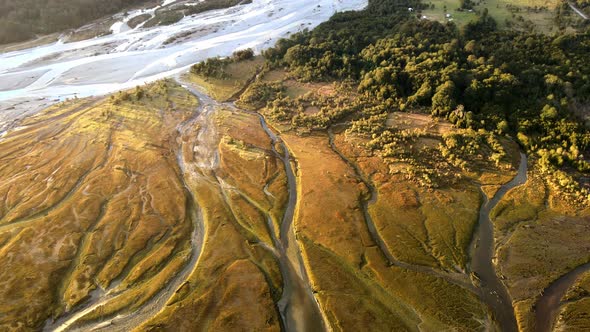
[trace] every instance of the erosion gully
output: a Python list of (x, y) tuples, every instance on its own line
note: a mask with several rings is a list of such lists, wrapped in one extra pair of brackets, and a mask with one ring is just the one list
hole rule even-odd
[(186, 179), (194, 175), (191, 169), (196, 165), (190, 165), (186, 162), (182, 152), (184, 144), (190, 144), (181, 140), (182, 134), (195, 128), (195, 123), (201, 119), (205, 109), (203, 104), (200, 104), (193, 117), (178, 126), (178, 145), (177, 158), (180, 170), (179, 180), (183, 185), (186, 198), (186, 206), (187, 216), (193, 225), (193, 231), (190, 238), (191, 246), (188, 260), (184, 267), (154, 296), (139, 309), (129, 314), (116, 314), (80, 324), (79, 320), (94, 310), (98, 310), (109, 302), (115, 300), (121, 292), (114, 291), (122, 278), (113, 281), (108, 289), (104, 290), (99, 287), (91, 293), (87, 302), (55, 320), (48, 319), (42, 331), (130, 331), (147, 321), (161, 311), (176, 293), (178, 289), (184, 285), (198, 264), (199, 258), (203, 248), (205, 228), (200, 210), (188, 185)]
[(493, 313), (495, 320), (502, 332), (509, 332), (518, 330), (511, 299), (505, 286), (498, 276), (493, 263), (493, 259), (495, 255), (494, 236), (493, 224), (490, 218), (490, 213), (502, 199), (508, 191), (527, 182), (527, 158), (525, 154), (520, 152), (520, 162), (517, 174), (511, 181), (503, 185), (489, 201), (484, 194), (484, 201), (480, 208), (479, 215), (479, 224), (473, 241), (471, 247), (471, 256), (470, 271), (479, 279), (480, 287), (480, 298), (489, 306)]
[[(271, 141), (273, 154), (283, 163), (286, 174), (289, 198), (280, 228), (280, 234), (276, 234), (272, 225), (272, 221), (268, 220), (268, 226), (273, 242), (274, 250), (271, 251), (276, 254), (283, 280), (283, 289), (281, 297), (277, 304), (282, 322), (282, 326), (285, 331), (326, 331), (326, 324), (309, 282), (308, 274), (295, 238), (293, 227), (294, 214), (297, 202), (297, 179), (291, 163), (291, 156), (287, 147), (281, 139), (270, 129), (263, 116), (256, 112), (252, 112), (240, 109), (230, 102), (219, 103), (202, 92), (177, 77), (177, 82), (197, 96), (201, 102), (213, 108), (225, 108), (237, 112), (252, 114), (258, 117), (261, 126)], [(279, 152), (277, 146), (281, 147)]]

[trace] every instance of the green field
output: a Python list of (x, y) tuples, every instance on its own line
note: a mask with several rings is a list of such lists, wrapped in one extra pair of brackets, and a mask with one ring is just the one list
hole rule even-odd
[[(539, 32), (550, 33), (557, 30), (558, 26), (555, 20), (557, 9), (562, 2), (558, 0), (518, 0), (514, 1), (502, 0), (484, 0), (474, 1), (475, 5), (472, 11), (464, 10), (460, 10), (460, 0), (431, 0), (423, 2), (431, 7), (422, 11), (421, 15), (425, 16), (429, 19), (433, 19), (442, 22), (455, 22), (457, 25), (462, 26), (477, 18), (477, 13), (482, 13), (486, 8), (489, 13), (497, 22), (500, 28), (512, 28), (520, 30), (533, 30)], [(571, 16), (570, 11), (566, 11), (567, 17)]]

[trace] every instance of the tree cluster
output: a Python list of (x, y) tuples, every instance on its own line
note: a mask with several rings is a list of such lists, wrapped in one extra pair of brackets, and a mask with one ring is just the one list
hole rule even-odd
[[(553, 167), (561, 168), (568, 167), (584, 173), (589, 173), (590, 139), (588, 128), (573, 112), (575, 105), (590, 103), (590, 32), (562, 34), (551, 36), (526, 32), (498, 30), (496, 22), (484, 11), (477, 20), (459, 29), (452, 23), (444, 24), (418, 19), (410, 14), (404, 6), (413, 6), (404, 0), (370, 1), (369, 9), (361, 12), (337, 14), (328, 22), (311, 32), (300, 33), (281, 41), (273, 48), (264, 53), (271, 65), (287, 68), (293, 76), (302, 81), (327, 81), (347, 79), (356, 81), (359, 108), (349, 108), (347, 113), (352, 119), (352, 131), (366, 133), (385, 144), (374, 144), (375, 149), (394, 149), (396, 141), (384, 126), (383, 114), (401, 110), (429, 109), (433, 116), (445, 118), (459, 127), (511, 135), (528, 151), (537, 155)], [(316, 120), (303, 120), (308, 116), (299, 114), (296, 123), (304, 126)], [(496, 161), (504, 156), (502, 151), (490, 151)], [(485, 139), (488, 149), (496, 145)]]
[(240, 61), (251, 60), (254, 56), (254, 50), (250, 49), (239, 50), (233, 53), (232, 57), (222, 58), (217, 57), (207, 59), (194, 65), (190, 69), (191, 73), (208, 78), (223, 79), (227, 79), (231, 77), (226, 71), (226, 67), (231, 64)]

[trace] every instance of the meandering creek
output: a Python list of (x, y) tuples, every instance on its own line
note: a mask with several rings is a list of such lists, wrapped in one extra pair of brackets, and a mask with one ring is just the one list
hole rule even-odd
[(283, 326), (286, 331), (326, 331), (324, 320), (308, 280), (308, 275), (297, 244), (293, 227), (293, 222), (297, 200), (297, 179), (291, 163), (291, 155), (283, 141), (270, 129), (263, 116), (257, 113), (239, 109), (232, 103), (219, 103), (197, 89), (184, 82), (177, 77), (177, 81), (185, 88), (195, 94), (206, 108), (225, 108), (258, 116), (261, 126), (272, 142), (272, 151), (283, 164), (286, 173), (289, 198), (280, 228), (280, 234), (276, 234), (270, 220), (268, 229), (273, 241), (274, 251), (278, 259), (283, 281), (283, 290), (281, 298), (277, 304), (282, 320)]
[(565, 274), (556, 280), (548, 287), (544, 290), (541, 296), (538, 300), (535, 307), (535, 327), (537, 332), (548, 332), (552, 330), (556, 322), (557, 316), (561, 307), (561, 299), (573, 285), (580, 276), (586, 272), (590, 271), (590, 263), (586, 263), (576, 268)]
[[(296, 242), (293, 226), (294, 213), (297, 201), (297, 186), (295, 173), (291, 164), (290, 152), (284, 143), (269, 128), (263, 116), (257, 113), (262, 127), (271, 139), (273, 146), (273, 150), (284, 165), (287, 176), (289, 198), (286, 210), (281, 225), (278, 245), (280, 254), (279, 260), (284, 280), (283, 294), (278, 304), (287, 331), (324, 331), (325, 327), (321, 313), (312, 291), (305, 266), (300, 251)], [(282, 154), (275, 148), (277, 144), (281, 146)]]
[(517, 175), (509, 182), (505, 184), (499, 189), (491, 200), (487, 200), (484, 194), (484, 202), (481, 206), (479, 213), (479, 224), (472, 248), (472, 257), (470, 269), (479, 280), (480, 286), (480, 297), (491, 309), (494, 315), (495, 320), (503, 332), (517, 331), (517, 326), (511, 299), (504, 284), (497, 275), (493, 262), (495, 252), (494, 243), (494, 233), (493, 224), (490, 218), (490, 213), (502, 199), (508, 191), (527, 182), (527, 158), (525, 154), (521, 153), (520, 163)]

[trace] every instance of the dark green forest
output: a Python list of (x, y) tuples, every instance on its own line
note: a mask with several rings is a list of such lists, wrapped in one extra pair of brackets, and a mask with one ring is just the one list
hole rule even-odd
[[(472, 129), (474, 134), (473, 140), (480, 141), (494, 152), (494, 159), (502, 157), (489, 135), (501, 136), (508, 135), (520, 144), (523, 150), (536, 157), (543, 170), (561, 176), (556, 180), (565, 187), (573, 187), (569, 174), (588, 175), (590, 171), (590, 133), (580, 116), (580, 105), (587, 105), (590, 100), (590, 33), (586, 31), (552, 36), (525, 32), (498, 30), (495, 20), (484, 11), (477, 20), (460, 29), (452, 23), (443, 24), (419, 19), (405, 9), (410, 6), (419, 7), (418, 3), (395, 0), (371, 1), (368, 9), (361, 12), (341, 13), (312, 31), (303, 32), (278, 42), (277, 46), (264, 53), (271, 67), (285, 68), (299, 81), (330, 81), (345, 82), (356, 96), (353, 101), (320, 100), (321, 112), (311, 115), (303, 114), (301, 104), (310, 100), (289, 98), (278, 88), (263, 84), (254, 85), (242, 99), (254, 100), (253, 96), (265, 96), (269, 115), (279, 121), (290, 122), (292, 126), (309, 130), (321, 130), (346, 120), (350, 126), (348, 130), (372, 138), (369, 147), (385, 157), (395, 156), (399, 145), (411, 139), (411, 134), (392, 131), (385, 127), (387, 114), (397, 111), (425, 112), (448, 120), (460, 128)], [(443, 154), (468, 158), (470, 150), (443, 152)], [(459, 144), (468, 146), (469, 142)]]
[(90, 21), (119, 11), (129, 6), (147, 2), (147, 0), (26, 0), (0, 0), (0, 44), (27, 40), (38, 34), (45, 34), (82, 26)]

